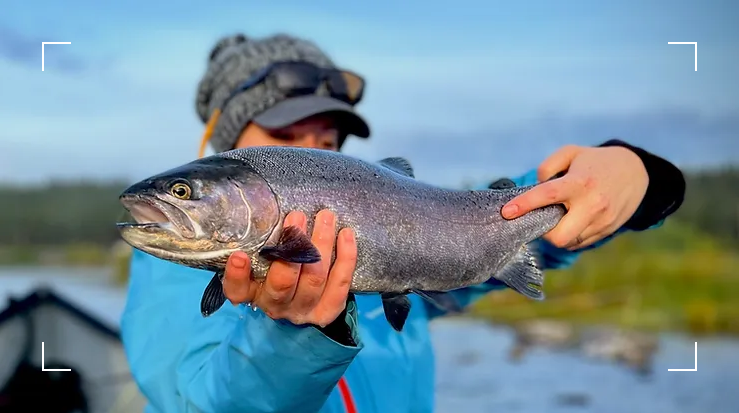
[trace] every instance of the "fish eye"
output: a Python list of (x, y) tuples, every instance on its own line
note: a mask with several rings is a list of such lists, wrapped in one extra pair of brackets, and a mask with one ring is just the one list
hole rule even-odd
[(173, 184), (170, 189), (170, 193), (175, 197), (182, 200), (186, 200), (190, 199), (192, 193), (192, 189), (187, 184), (180, 182)]

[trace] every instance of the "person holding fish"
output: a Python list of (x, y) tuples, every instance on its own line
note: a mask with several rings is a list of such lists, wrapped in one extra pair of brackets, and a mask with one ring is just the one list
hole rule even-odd
[[(198, 87), (196, 108), (207, 129), (200, 150), (201, 158), (208, 144), (221, 156), (202, 159), (131, 186), (121, 198), (138, 222), (120, 226), (125, 239), (135, 247), (131, 264), (128, 301), (122, 319), (122, 337), (132, 374), (149, 403), (146, 412), (432, 412), (434, 405), (434, 360), (428, 325), (431, 319), (463, 309), (493, 290), (511, 288), (534, 298), (540, 297), (541, 269), (569, 267), (583, 252), (600, 246), (621, 233), (656, 228), (681, 205), (686, 185), (680, 171), (668, 161), (621, 141), (611, 140), (597, 147), (565, 146), (546, 159), (535, 169), (516, 179), (501, 179), (489, 185), (494, 191), (475, 191), (467, 198), (414, 182), (411, 165), (399, 158), (389, 158), (370, 166), (336, 154), (350, 135), (368, 139), (371, 129), (354, 108), (363, 97), (364, 81), (358, 74), (337, 67), (327, 55), (311, 42), (284, 34), (257, 39), (237, 35), (220, 39), (210, 54), (207, 70)], [(427, 269), (412, 282), (425, 288), (389, 292), (396, 286), (372, 270), (380, 269), (370, 247), (386, 247), (372, 237), (369, 220), (341, 227), (347, 221), (345, 203), (361, 209), (354, 198), (310, 204), (332, 206), (309, 212), (293, 208), (280, 223), (279, 204), (300, 206), (313, 192), (295, 196), (280, 191), (280, 177), (303, 174), (305, 188), (322, 183), (322, 174), (338, 177), (339, 170), (347, 173), (347, 182), (365, 179), (362, 173), (370, 173), (386, 188), (394, 185), (467, 208), (473, 216), (477, 208), (495, 208), (502, 217), (491, 218), (507, 235), (536, 245), (537, 259), (522, 245), (513, 245), (505, 262), (458, 272), (485, 277), (462, 280), (452, 269), (446, 278), (434, 268), (456, 257), (430, 254), (416, 267)], [(216, 240), (226, 246), (253, 230), (262, 234), (259, 256), (239, 251), (224, 255), (214, 247)], [(208, 220), (202, 211), (183, 212), (192, 199), (210, 200)], [(172, 202), (142, 201), (144, 196), (164, 189)], [(426, 251), (439, 247), (439, 240), (419, 237)], [(281, 224), (282, 232), (274, 238), (267, 229)], [(225, 153), (236, 148), (254, 148), (234, 156)], [(465, 287), (448, 292), (449, 279)], [(314, 151), (291, 151), (274, 147), (309, 148)], [(408, 240), (387, 236), (394, 246)], [(506, 240), (490, 240), (503, 249)], [(352, 294), (363, 291), (379, 291), (383, 294)], [(470, 248), (452, 251), (459, 256)]]

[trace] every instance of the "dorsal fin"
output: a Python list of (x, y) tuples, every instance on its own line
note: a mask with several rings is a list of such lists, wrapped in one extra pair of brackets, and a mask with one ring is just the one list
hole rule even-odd
[(412, 167), (409, 161), (402, 157), (389, 157), (378, 161), (379, 164), (398, 173), (409, 177), (414, 178), (414, 172)]

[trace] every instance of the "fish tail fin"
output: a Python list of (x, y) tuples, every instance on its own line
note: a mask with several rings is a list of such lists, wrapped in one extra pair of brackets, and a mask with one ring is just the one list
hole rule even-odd
[(541, 255), (535, 243), (530, 243), (522, 246), (513, 258), (495, 277), (512, 289), (525, 296), (531, 299), (539, 301), (544, 300), (545, 296), (542, 288), (544, 281), (544, 274)]

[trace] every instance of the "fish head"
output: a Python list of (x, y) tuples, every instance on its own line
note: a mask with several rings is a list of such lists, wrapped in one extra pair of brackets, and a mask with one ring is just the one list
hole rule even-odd
[(218, 157), (210, 157), (197, 160), (143, 180), (127, 188), (120, 196), (120, 201), (133, 218), (132, 222), (119, 223), (118, 227), (123, 239), (133, 247), (160, 258), (196, 268), (220, 268), (232, 252), (239, 250), (251, 253), (257, 250), (269, 237), (279, 220), (279, 207), (276, 196), (267, 182), (243, 161)]

